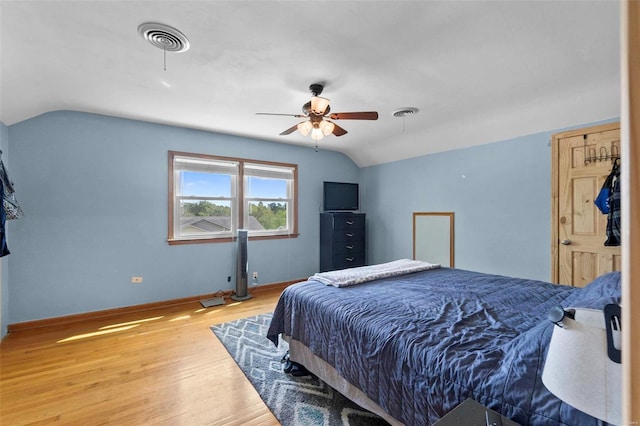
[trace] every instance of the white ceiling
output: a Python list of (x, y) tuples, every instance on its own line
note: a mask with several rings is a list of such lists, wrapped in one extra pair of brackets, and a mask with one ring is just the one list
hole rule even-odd
[[(255, 112), (300, 113), (302, 105), (310, 99), (309, 84), (326, 81), (323, 95), (331, 100), (332, 112), (378, 110), (378, 121), (339, 120), (338, 124), (350, 132), (341, 137), (329, 136), (319, 142), (319, 148), (344, 152), (361, 167), (616, 117), (620, 115), (619, 1), (137, 1), (0, 0), (0, 120), (8, 125), (54, 110), (78, 110), (314, 147), (314, 141), (296, 132), (285, 137), (277, 134), (300, 121), (294, 117), (256, 116)], [(176, 27), (188, 37), (192, 47), (185, 53), (168, 53), (163, 71), (163, 52), (140, 37), (136, 27), (149, 20)], [(403, 119), (391, 114), (400, 107), (418, 107), (421, 112)]]

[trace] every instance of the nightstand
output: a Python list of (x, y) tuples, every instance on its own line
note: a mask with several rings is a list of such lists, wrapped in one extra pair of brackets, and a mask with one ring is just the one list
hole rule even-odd
[(496, 412), (485, 407), (481, 404), (471, 399), (467, 399), (435, 423), (433, 426), (487, 426), (487, 411), (491, 415), (500, 416), (502, 426), (520, 426), (519, 424), (505, 417), (500, 415)]

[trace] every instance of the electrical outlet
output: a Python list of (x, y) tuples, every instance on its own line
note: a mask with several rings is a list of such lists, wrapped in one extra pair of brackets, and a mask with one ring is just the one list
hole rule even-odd
[(254, 280), (258, 279), (258, 272), (253, 272), (253, 278)]
[(142, 283), (143, 281), (143, 277), (141, 276), (133, 276), (131, 279), (131, 283)]
[(228, 276), (227, 278), (227, 282), (231, 282), (231, 276)]

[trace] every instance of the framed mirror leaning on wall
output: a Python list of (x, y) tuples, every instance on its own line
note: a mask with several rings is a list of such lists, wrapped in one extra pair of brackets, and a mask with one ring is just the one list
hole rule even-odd
[(445, 267), (454, 267), (454, 212), (413, 212), (413, 259), (433, 263), (438, 263)]

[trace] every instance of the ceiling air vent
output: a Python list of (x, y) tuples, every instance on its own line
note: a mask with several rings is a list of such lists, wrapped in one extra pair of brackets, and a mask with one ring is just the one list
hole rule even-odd
[(418, 113), (419, 109), (414, 107), (404, 107), (396, 110), (392, 113), (394, 117), (401, 118), (403, 123), (402, 132), (405, 133), (406, 129), (406, 125), (405, 121), (407, 116), (409, 116), (414, 115)]
[(420, 109), (413, 107), (406, 107), (395, 110), (392, 115), (395, 117), (404, 117), (408, 115), (412, 115), (417, 113)]
[(190, 45), (188, 38), (180, 31), (170, 26), (158, 23), (149, 22), (141, 24), (138, 28), (138, 32), (143, 38), (156, 47), (165, 51), (178, 53), (187, 51), (189, 49)]

